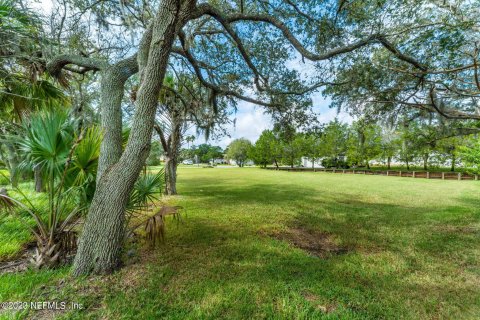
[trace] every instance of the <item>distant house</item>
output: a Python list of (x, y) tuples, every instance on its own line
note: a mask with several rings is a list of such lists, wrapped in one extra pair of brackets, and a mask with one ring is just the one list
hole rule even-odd
[[(301, 163), (303, 167), (312, 168), (312, 160), (306, 157), (302, 157), (301, 159)], [(314, 168), (323, 168), (322, 163), (321, 165), (322, 159), (317, 159), (313, 165)]]
[(217, 159), (213, 159), (213, 161), (210, 161), (214, 163), (212, 164), (227, 164), (229, 163), (228, 160), (227, 160), (223, 158), (215, 158)]
[[(244, 166), (250, 166), (254, 165), (254, 162), (251, 160), (246, 160), (244, 164)], [(228, 162), (228, 164), (235, 166), (237, 165), (236, 161), (232, 159), (229, 159)]]

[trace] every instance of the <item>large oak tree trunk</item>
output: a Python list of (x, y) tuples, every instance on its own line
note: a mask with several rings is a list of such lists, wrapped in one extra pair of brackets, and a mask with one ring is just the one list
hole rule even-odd
[(423, 157), (423, 168), (426, 172), (428, 169), (428, 164), (429, 154), (424, 154)]
[(125, 227), (125, 210), (130, 194), (147, 157), (149, 152), (159, 92), (163, 81), (171, 48), (179, 22), (180, 0), (162, 0), (159, 5), (159, 10), (154, 22), (150, 41), (138, 57), (141, 83), (137, 96), (135, 114), (133, 120), (131, 132), (126, 148), (117, 163), (110, 167), (105, 168), (97, 186), (96, 190), (79, 243), (78, 251), (74, 261), (73, 274), (77, 276), (92, 273), (99, 274), (113, 272), (120, 264), (120, 256), (123, 243)]
[(121, 104), (124, 96), (125, 82), (134, 74), (138, 72), (137, 56), (135, 55), (108, 67), (102, 72), (101, 91), (101, 122), (103, 133), (103, 138), (101, 146), (101, 158), (100, 156), (97, 172), (97, 182), (99, 181), (105, 170), (117, 162), (120, 158), (122, 154), (122, 115)]

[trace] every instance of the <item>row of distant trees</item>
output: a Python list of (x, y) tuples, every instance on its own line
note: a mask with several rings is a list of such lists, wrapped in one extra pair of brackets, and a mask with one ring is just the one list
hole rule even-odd
[[(292, 127), (276, 126), (271, 130), (264, 130), (254, 145), (248, 139), (242, 138), (233, 140), (225, 150), (218, 146), (207, 144), (194, 145), (181, 150), (179, 160), (189, 159), (196, 160), (200, 163), (209, 163), (217, 159), (234, 160), (238, 166), (242, 167), (251, 159), (255, 164), (265, 167), (270, 165), (294, 167), (301, 164), (302, 158), (307, 158), (312, 166), (316, 163), (326, 167), (364, 167), (369, 168), (374, 163), (380, 163), (390, 169), (392, 164), (402, 163), (408, 170), (413, 165), (420, 165), (427, 171), (431, 166), (442, 167), (449, 167), (452, 172), (460, 163), (477, 172), (480, 164), (480, 142), (477, 132), (469, 127), (451, 121), (442, 126), (423, 119), (418, 119), (400, 122), (395, 125), (369, 121), (362, 118), (350, 124), (340, 122), (336, 119), (321, 126), (299, 132)], [(159, 143), (154, 141), (147, 165), (158, 165), (163, 151)]]
[(470, 134), (471, 130), (465, 127), (459, 127), (452, 123), (442, 129), (438, 126), (423, 120), (411, 121), (400, 123), (394, 126), (376, 122), (369, 122), (364, 119), (357, 120), (351, 124), (343, 123), (336, 119), (324, 125), (304, 132), (298, 132), (293, 128), (275, 128), (271, 130), (264, 130), (254, 145), (244, 138), (233, 141), (227, 149), (228, 157), (234, 159), (241, 166), (247, 159), (251, 159), (258, 165), (263, 166), (274, 165), (293, 166), (300, 165), (303, 157), (308, 158), (312, 164), (320, 163), (325, 167), (364, 167), (369, 168), (374, 163), (382, 163), (389, 169), (393, 163), (403, 163), (409, 170), (412, 165), (422, 164), (423, 169), (428, 170), (430, 166), (444, 167), (449, 166), (452, 172), (460, 162), (477, 172), (480, 164), (480, 143), (477, 134)]

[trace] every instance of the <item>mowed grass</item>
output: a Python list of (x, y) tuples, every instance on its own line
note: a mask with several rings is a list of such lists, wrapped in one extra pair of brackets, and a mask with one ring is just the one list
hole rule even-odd
[[(19, 215), (13, 215), (0, 212), (0, 262), (7, 260), (11, 260), (22, 253), (28, 243), (35, 241), (28, 227), (35, 227), (34, 219), (32, 217), (26, 210), (22, 209), (19, 213)], [(33, 183), (28, 182), (20, 184), (20, 187), (24, 195), (21, 195), (10, 187), (12, 186), (3, 186), (8, 190), (8, 195), (24, 203), (29, 202), (36, 207), (37, 209), (46, 211), (48, 200), (46, 193), (35, 193)], [(25, 201), (24, 196), (29, 200)]]
[[(67, 270), (0, 276), (0, 301), (64, 300), (84, 303), (84, 310), (57, 314), (60, 318), (155, 319), (463, 319), (480, 319), (480, 181), (447, 181), (374, 176), (269, 171), (253, 168), (180, 168), (178, 180), (180, 196), (168, 198), (169, 203), (184, 206), (183, 221), (179, 225), (168, 219), (166, 243), (152, 251), (140, 250), (137, 257), (118, 273), (107, 277), (60, 281)], [(319, 257), (273, 235), (284, 234), (293, 229), (313, 234), (324, 234), (345, 251)]]

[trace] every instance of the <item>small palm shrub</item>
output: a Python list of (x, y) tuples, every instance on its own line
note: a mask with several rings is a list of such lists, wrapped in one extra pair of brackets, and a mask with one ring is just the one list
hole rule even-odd
[(90, 204), (94, 195), (96, 183), (96, 175), (98, 166), (98, 162), (100, 154), (100, 147), (102, 139), (101, 128), (96, 126), (86, 129), (80, 142), (73, 151), (73, 155), (65, 176), (65, 185), (68, 187), (79, 187), (80, 194), (79, 203), (85, 203)]
[[(164, 171), (162, 168), (157, 174), (147, 173), (141, 175), (136, 182), (128, 203), (127, 210), (127, 227), (128, 225), (126, 236), (130, 236), (135, 230), (148, 223), (148, 220), (151, 216), (151, 212), (153, 208), (152, 204), (160, 199), (163, 189), (165, 178)], [(163, 229), (158, 231), (163, 233)]]
[(19, 188), (14, 188), (21, 200), (14, 199), (6, 194), (0, 194), (3, 211), (20, 219), (26, 219), (22, 212), (26, 212), (35, 222), (35, 227), (29, 229), (36, 239), (37, 246), (32, 261), (37, 268), (54, 267), (61, 263), (67, 256), (75, 250), (76, 242), (76, 233), (74, 228), (86, 210), (88, 203), (78, 199), (86, 199), (95, 181), (94, 177), (99, 150), (99, 143), (95, 140), (100, 140), (97, 129), (91, 128), (86, 128), (77, 136), (74, 130), (75, 126), (66, 113), (57, 111), (35, 114), (24, 124), (22, 133), (16, 140), (24, 159), (21, 166), (25, 168), (39, 167), (46, 182), (47, 207), (34, 206)]
[(127, 211), (127, 216), (128, 226), (126, 236), (130, 236), (138, 229), (143, 228), (146, 241), (151, 247), (155, 247), (156, 244), (164, 241), (165, 231), (165, 217), (171, 215), (178, 222), (181, 220), (180, 211), (183, 207), (175, 206), (164, 206), (158, 207), (153, 204), (160, 199), (164, 189), (165, 175), (163, 167), (159, 172), (155, 174), (147, 173), (140, 176), (135, 185), (129, 203)]

